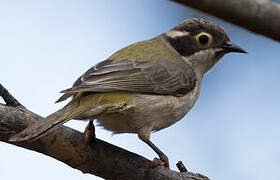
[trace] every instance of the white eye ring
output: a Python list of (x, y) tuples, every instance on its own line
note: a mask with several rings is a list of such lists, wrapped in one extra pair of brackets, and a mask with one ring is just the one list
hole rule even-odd
[(211, 34), (204, 32), (202, 32), (194, 36), (195, 39), (199, 46), (206, 47), (207, 47), (212, 44), (213, 40), (213, 36)]

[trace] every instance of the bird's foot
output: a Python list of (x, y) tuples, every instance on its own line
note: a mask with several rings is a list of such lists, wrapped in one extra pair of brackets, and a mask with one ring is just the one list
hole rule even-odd
[(150, 163), (150, 167), (153, 168), (155, 168), (159, 166), (163, 166), (169, 168), (170, 168), (168, 159), (160, 160), (162, 159), (154, 158), (152, 162)]
[(84, 140), (87, 146), (88, 145), (91, 143), (94, 143), (96, 138), (95, 133), (95, 128), (92, 120), (91, 119), (85, 129), (84, 134)]

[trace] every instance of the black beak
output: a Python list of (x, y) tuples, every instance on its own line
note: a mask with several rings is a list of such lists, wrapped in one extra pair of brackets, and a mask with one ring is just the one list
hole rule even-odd
[(228, 41), (227, 43), (226, 41), (226, 43), (222, 45), (222, 48), (227, 52), (233, 52), (244, 53), (248, 53), (240, 47)]

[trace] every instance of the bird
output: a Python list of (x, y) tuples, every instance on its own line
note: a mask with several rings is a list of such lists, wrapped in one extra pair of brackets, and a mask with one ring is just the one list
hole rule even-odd
[(205, 74), (226, 54), (232, 52), (247, 53), (244, 49), (231, 42), (229, 37), (223, 28), (216, 24), (208, 20), (201, 18), (192, 18), (184, 21), (167, 32), (159, 35), (151, 39), (134, 43), (116, 52), (108, 58), (92, 67), (79, 77), (70, 88), (60, 91), (64, 94), (56, 101), (60, 102), (72, 97), (72, 100), (62, 108), (40, 121), (35, 122), (19, 133), (11, 137), (9, 141), (31, 141), (48, 134), (53, 129), (72, 119), (81, 120), (91, 120), (86, 130), (90, 130), (94, 120), (100, 125), (116, 134), (121, 133), (136, 133), (140, 139), (156, 152), (160, 159), (151, 161), (169, 168), (169, 162), (168, 158), (150, 139), (151, 133), (161, 130), (170, 126), (182, 119), (195, 104), (198, 99), (200, 93), (202, 80)]

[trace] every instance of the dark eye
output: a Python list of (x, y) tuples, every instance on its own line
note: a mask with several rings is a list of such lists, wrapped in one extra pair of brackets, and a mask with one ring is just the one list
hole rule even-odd
[(202, 44), (207, 44), (209, 40), (209, 37), (206, 35), (203, 35), (199, 36), (199, 42)]

